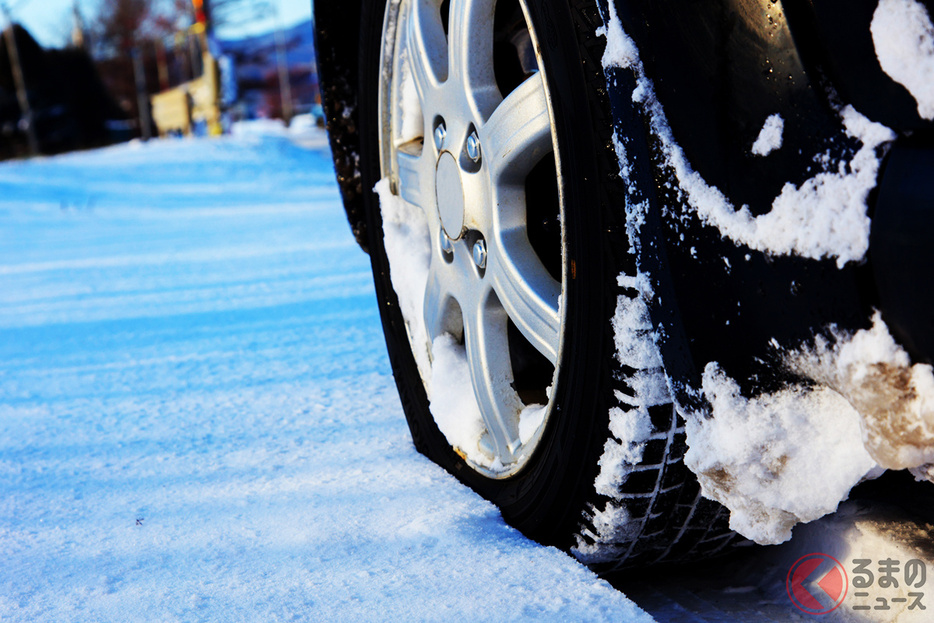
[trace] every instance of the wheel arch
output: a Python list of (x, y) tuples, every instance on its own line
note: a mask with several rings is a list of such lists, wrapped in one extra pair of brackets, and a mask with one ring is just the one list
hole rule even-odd
[[(846, 140), (839, 109), (851, 102), (837, 100), (834, 85), (810, 50), (815, 44), (810, 31), (795, 27), (799, 23), (785, 14), (785, 7), (798, 6), (794, 0), (729, 0), (685, 4), (672, 0), (597, 0), (603, 6), (613, 6), (625, 32), (633, 39), (671, 132), (691, 166), (707, 184), (720, 190), (734, 206), (747, 206), (754, 216), (768, 213), (785, 184), (802, 185), (816, 173), (811, 170), (819, 153)], [(669, 284), (657, 284), (668, 308), (678, 310), (674, 317), (655, 311), (655, 320), (665, 327), (660, 346), (679, 404), (703, 411), (704, 403), (698, 400), (702, 369), (706, 363), (717, 360), (748, 396), (784, 387), (791, 379), (775, 365), (771, 339), (783, 345), (802, 345), (831, 324), (848, 332), (868, 328), (877, 297), (867, 261), (853, 261), (840, 268), (832, 258), (812, 259), (793, 254), (777, 255), (754, 249), (724, 237), (716, 227), (703, 223), (678, 193), (664, 190), (670, 178), (663, 175), (662, 181), (646, 178), (643, 185), (648, 193), (658, 191), (658, 209), (685, 216), (683, 223), (671, 215), (653, 224), (659, 257), (650, 260), (649, 272), (668, 275)], [(750, 150), (767, 117), (778, 113), (784, 120), (783, 146), (765, 157), (754, 156)], [(626, 114), (633, 106), (634, 81), (610, 78), (607, 89), (618, 128), (626, 127)], [(627, 126), (647, 141), (643, 162), (653, 173), (664, 163), (654, 147), (651, 130), (632, 118)], [(872, 214), (875, 197), (869, 196), (866, 209)], [(849, 152), (841, 149), (833, 158), (849, 158)]]

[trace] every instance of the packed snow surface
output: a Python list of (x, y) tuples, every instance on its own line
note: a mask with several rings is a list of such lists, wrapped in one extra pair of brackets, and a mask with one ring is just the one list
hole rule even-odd
[(659, 140), (667, 168), (674, 174), (678, 188), (696, 215), (705, 223), (716, 227), (724, 237), (753, 249), (775, 255), (796, 255), (812, 259), (833, 258), (841, 267), (848, 262), (862, 260), (868, 249), (870, 219), (867, 215), (867, 197), (876, 184), (879, 163), (877, 149), (895, 138), (891, 130), (867, 119), (849, 105), (838, 111), (845, 135), (858, 140), (861, 146), (848, 161), (828, 163), (825, 169), (797, 186), (788, 182), (774, 199), (769, 212), (754, 217), (748, 206), (734, 206), (721, 190), (709, 184), (694, 170), (674, 136), (650, 79), (646, 76), (635, 44), (623, 29), (614, 7), (610, 2), (608, 23), (596, 33), (607, 37), (607, 44), (602, 61), (605, 68), (631, 69), (637, 77), (637, 85), (630, 97), (648, 116), (653, 134)]
[[(356, 246), (347, 227), (327, 153), (297, 148), (292, 134), (249, 131), (230, 139), (153, 141), (66, 156), (0, 164), (0, 552), (0, 620), (20, 622), (103, 621), (228, 621), (540, 620), (649, 621), (629, 600), (559, 550), (536, 545), (504, 524), (497, 510), (414, 451), (387, 362), (367, 258)], [(301, 139), (306, 144), (324, 144), (318, 133)]]
[(778, 114), (773, 114), (766, 119), (765, 123), (751, 149), (751, 153), (758, 156), (765, 156), (778, 149), (782, 146), (783, 139), (784, 119)]
[(916, 101), (918, 113), (923, 119), (934, 120), (934, 25), (930, 14), (924, 4), (916, 0), (880, 0), (874, 13), (870, 28), (877, 57), (882, 68), (892, 79), (901, 84), (909, 91)]
[(457, 343), (450, 334), (442, 334), (433, 340), (432, 347), (433, 358), (430, 388), (430, 410), (434, 420), (452, 447), (466, 453), (468, 458), (479, 464), (489, 464), (489, 460), (479, 451), (479, 441), (486, 430), (470, 379), (470, 372), (465, 347)]
[(378, 182), (374, 190), (379, 197), (384, 234), (384, 245), (387, 256), (395, 269), (391, 271), (390, 278), (404, 317), (411, 342), (415, 345), (413, 352), (418, 368), (426, 383), (430, 387), (431, 363), (428, 347), (428, 338), (422, 314), (430, 263), (430, 240), (426, 218), (423, 210), (417, 206), (412, 205), (392, 193), (388, 177)]

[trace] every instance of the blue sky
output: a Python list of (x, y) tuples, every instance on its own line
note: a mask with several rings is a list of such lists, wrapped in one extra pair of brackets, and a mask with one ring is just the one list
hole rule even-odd
[[(44, 47), (61, 47), (65, 41), (66, 34), (70, 29), (73, 0), (5, 0), (13, 13), (14, 20), (24, 25)], [(269, 0), (278, 5), (282, 24), (288, 25), (311, 18), (311, 0)], [(241, 34), (250, 34), (272, 30), (276, 22), (271, 18), (266, 20), (257, 20), (250, 23), (249, 27), (233, 32), (223, 32), (224, 36), (237, 36)], [(101, 0), (79, 0), (79, 5), (86, 20), (95, 14)]]

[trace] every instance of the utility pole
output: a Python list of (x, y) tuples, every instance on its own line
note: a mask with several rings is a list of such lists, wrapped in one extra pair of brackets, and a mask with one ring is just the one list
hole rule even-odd
[(162, 38), (157, 38), (155, 42), (156, 52), (156, 58), (159, 80), (159, 90), (164, 91), (170, 87), (167, 59), (167, 55), (164, 42)]
[(25, 126), (30, 153), (30, 155), (39, 155), (39, 146), (33, 123), (33, 117), (18, 52), (12, 18), (6, 3), (0, 3), (8, 24), (5, 32), (6, 46), (11, 65), (21, 116), (20, 124)]
[(133, 63), (138, 101), (139, 115), (139, 120), (141, 127), (141, 137), (143, 141), (148, 141), (151, 137), (151, 119), (150, 115), (145, 72), (142, 55), (140, 48), (137, 45), (131, 52)]
[(286, 125), (289, 126), (293, 116), (293, 107), (290, 80), (287, 59), (287, 51), (285, 47), (284, 34), (281, 25), (278, 8), (278, 1), (274, 6), (276, 21), (276, 42), (278, 73), (280, 89), (280, 95), (283, 119)]

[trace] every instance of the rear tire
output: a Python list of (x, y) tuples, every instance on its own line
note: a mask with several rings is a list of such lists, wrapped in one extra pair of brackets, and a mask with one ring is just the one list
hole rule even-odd
[[(728, 512), (717, 504), (701, 499), (697, 481), (682, 462), (686, 448), (683, 424), (670, 401), (647, 307), (650, 288), (641, 287), (626, 231), (625, 193), (613, 144), (605, 79), (600, 60), (605, 42), (593, 34), (602, 25), (594, 2), (527, 0), (520, 6), (537, 53), (535, 59), (546, 86), (561, 226), (557, 243), (540, 222), (550, 216), (528, 203), (523, 226), (538, 258), (560, 282), (558, 343), (544, 421), (531, 442), (518, 444), (515, 453), (495, 449), (509, 444), (509, 431), (488, 456), (452, 444), (433, 418), (424, 361), (420, 370), (416, 354), (422, 348), (411, 317), (405, 318), (392, 278), (393, 264), (386, 251), (383, 216), (377, 194), (364, 192), (367, 239), (390, 362), (416, 448), (501, 509), (505, 520), (535, 540), (573, 550), (580, 559), (603, 571), (646, 562), (691, 558), (722, 549), (736, 536), (727, 529)], [(398, 172), (399, 139), (392, 117), (393, 95), (403, 91), (394, 53), (402, 47), (395, 33), (404, 28), (409, 1), (387, 8), (385, 0), (366, 0), (362, 18), (360, 86), (361, 173), (366, 190), (387, 177), (394, 196), (421, 197), (419, 208), (459, 245), (485, 237), (494, 262), (497, 233), (468, 227), (452, 232), (450, 208), (438, 208), (450, 186), (431, 194), (410, 192)], [(520, 406), (530, 406), (525, 394), (539, 392), (549, 376), (539, 374), (523, 394), (528, 357), (521, 354), (537, 341), (514, 329), (525, 321), (517, 317), (509, 334), (509, 349), (497, 351), (507, 362)], [(422, 151), (432, 157), (433, 131), (439, 117), (460, 128), (474, 122), (482, 136), (483, 119), (451, 119), (451, 108), (432, 109), (424, 97), (420, 101)], [(522, 33), (496, 31), (505, 23), (515, 29), (508, 0), (487, 1), (498, 6), (493, 30), (498, 39), (522, 40)], [(449, 314), (441, 325), (458, 340), (469, 343), (469, 321), (452, 322)], [(427, 231), (431, 261), (458, 261), (436, 249), (440, 239), (435, 231)], [(511, 89), (506, 65), (493, 53), (498, 90)], [(481, 173), (461, 155), (461, 179)], [(539, 165), (523, 198), (542, 185)], [(459, 17), (441, 16), (449, 37)], [(516, 211), (514, 206), (489, 201), (498, 211)], [(450, 0), (452, 13), (471, 3)], [(478, 170), (490, 165), (485, 151)], [(472, 364), (473, 376), (487, 368)], [(517, 420), (504, 426), (514, 432)], [(457, 300), (460, 307), (474, 302)]]

